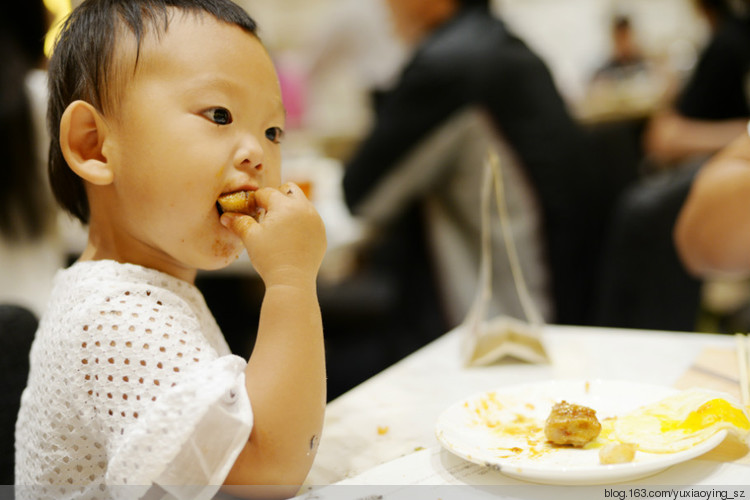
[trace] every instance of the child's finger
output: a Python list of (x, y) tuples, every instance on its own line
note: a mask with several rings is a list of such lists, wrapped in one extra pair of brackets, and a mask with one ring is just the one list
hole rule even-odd
[(247, 215), (229, 212), (227, 212), (221, 215), (220, 222), (226, 227), (238, 234), (242, 235), (252, 230), (253, 227), (259, 223), (252, 217)]
[(279, 188), (282, 193), (289, 196), (296, 196), (300, 195), (300, 194), (304, 196), (304, 193), (300, 187), (296, 183), (292, 182), (287, 182)]
[(258, 189), (255, 193), (256, 206), (264, 209), (268, 209), (271, 197), (277, 194), (279, 194), (280, 188), (278, 189), (269, 187)]
[(272, 198), (282, 195), (294, 198), (300, 195), (305, 196), (301, 189), (294, 182), (288, 182), (276, 188), (263, 188), (255, 192), (255, 196), (256, 204), (259, 208), (268, 209), (273, 202)]

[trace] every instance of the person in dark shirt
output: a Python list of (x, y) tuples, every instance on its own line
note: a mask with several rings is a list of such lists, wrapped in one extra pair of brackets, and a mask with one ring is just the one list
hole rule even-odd
[(750, 74), (750, 18), (733, 7), (734, 3), (723, 0), (700, 0), (698, 4), (712, 28), (712, 35), (700, 54), (697, 64), (677, 96), (673, 106), (653, 116), (645, 133), (644, 144), (650, 164), (657, 169), (626, 191), (618, 202), (605, 255), (607, 267), (601, 274), (601, 285), (597, 292), (596, 323), (605, 326), (633, 328), (691, 331), (695, 329), (701, 303), (701, 281), (688, 273), (676, 250), (673, 235), (676, 220), (696, 176), (708, 158), (744, 133), (750, 113), (747, 79)]
[(750, 101), (748, 97), (747, 80), (750, 69), (750, 17), (736, 12), (727, 0), (700, 0), (699, 5), (712, 30), (712, 36), (700, 55), (698, 62), (678, 96), (672, 108), (659, 113), (653, 118), (647, 131), (645, 144), (650, 157), (661, 166), (679, 166), (692, 159), (699, 158), (703, 159), (729, 144), (733, 139), (744, 132), (746, 122), (750, 114)]
[[(34, 149), (35, 141), (31, 109), (25, 81), (32, 70), (42, 65), (44, 60), (43, 41), (46, 30), (46, 11), (43, 1), (23, 2), (15, 6), (14, 15), (6, 14), (0, 21), (0, 58), (3, 62), (0, 68), (0, 147), (8, 157), (0, 171), (0, 238), (13, 243), (38, 240), (49, 227), (51, 210), (43, 196), (38, 195), (42, 181), (40, 173), (41, 169), (37, 168)], [(28, 203), (33, 198), (36, 203)]]
[[(585, 135), (572, 118), (545, 63), (498, 18), (491, 14), (488, 0), (391, 0), (390, 5), (398, 34), (416, 48), (395, 87), (380, 98), (373, 127), (346, 165), (344, 188), (346, 202), (357, 215), (388, 178), (397, 174), (405, 159), (438, 128), (466, 109), (475, 107), (487, 116), (497, 134), (511, 151), (532, 187), (542, 215), (544, 243), (551, 273), (552, 293), (555, 312), (549, 319), (561, 323), (584, 324), (589, 293), (596, 227), (601, 224), (599, 207), (604, 191), (599, 189), (597, 173), (591, 160)], [(429, 286), (429, 271), (426, 267), (430, 251), (420, 239), (423, 233), (421, 206), (426, 193), (415, 190), (410, 204), (390, 226), (386, 264), (412, 292), (403, 294), (401, 304), (406, 304), (411, 296), (424, 296)], [(448, 180), (445, 167), (442, 172), (423, 170), (424, 177), (435, 177), (432, 187)], [(434, 309), (421, 315), (404, 306), (416, 318), (435, 317)], [(421, 290), (415, 290), (414, 281), (421, 283)]]

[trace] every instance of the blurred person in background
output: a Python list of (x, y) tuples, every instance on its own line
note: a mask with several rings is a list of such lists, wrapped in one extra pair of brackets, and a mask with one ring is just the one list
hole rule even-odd
[[(572, 119), (545, 63), (506, 27), (505, 23), (491, 14), (488, 0), (388, 0), (397, 34), (414, 49), (394, 88), (382, 97), (375, 111), (375, 123), (346, 166), (344, 185), (345, 199), (354, 214), (374, 223), (381, 231), (367, 262), (378, 275), (392, 277), (397, 291), (397, 305), (393, 313), (394, 332), (401, 326), (399, 341), (410, 340), (412, 349), (441, 334), (461, 320), (467, 309), (449, 302), (459, 296), (470, 302), (476, 287), (480, 240), (479, 223), (481, 174), (488, 146), (500, 151), (510, 187), (505, 192), (518, 196), (527, 189), (533, 199), (517, 200), (520, 213), (511, 223), (528, 226), (523, 241), (516, 241), (531, 295), (547, 321), (574, 324), (585, 323), (601, 219), (601, 201), (606, 195), (588, 153), (585, 135)], [(492, 313), (524, 318), (516, 297), (502, 242), (494, 241), (495, 261), (505, 265), (505, 275), (495, 274)]]
[(674, 241), (681, 261), (687, 270), (696, 278), (703, 281), (701, 326), (708, 331), (731, 333), (748, 330), (750, 326), (750, 216), (750, 135), (746, 131), (709, 160), (697, 173), (686, 200), (680, 211), (674, 231)]
[(734, 2), (730, 0), (697, 0), (697, 6), (709, 25), (711, 36), (701, 54), (694, 70), (672, 106), (653, 117), (646, 135), (646, 148), (652, 160), (660, 166), (666, 168), (683, 165), (694, 157), (704, 159), (725, 146), (744, 131), (747, 120), (750, 115), (750, 102), (746, 83), (750, 66), (750, 19), (747, 14), (749, 3), (745, 0)]
[(644, 51), (639, 40), (638, 26), (628, 14), (617, 13), (612, 16), (609, 26), (611, 50), (604, 62), (593, 72), (587, 88), (581, 116), (589, 121), (604, 120), (611, 122), (630, 120), (640, 122), (637, 130), (639, 138), (647, 117), (663, 104), (672, 86), (674, 77), (664, 66)]
[(612, 53), (608, 60), (593, 74), (593, 80), (604, 79), (620, 80), (630, 78), (647, 70), (647, 61), (641, 50), (630, 18), (622, 13), (613, 17), (611, 24)]
[(671, 106), (652, 117), (645, 132), (644, 143), (649, 170), (643, 178), (626, 192), (619, 201), (604, 259), (606, 265), (598, 294), (597, 323), (606, 326), (692, 331), (695, 327), (701, 304), (701, 282), (686, 272), (676, 252), (673, 237), (674, 224), (696, 173), (709, 156), (727, 145), (743, 131), (750, 113), (747, 79), (750, 74), (750, 20), (747, 16), (747, 0), (736, 2), (728, 0), (699, 0), (697, 6), (711, 27), (711, 35), (693, 70)]
[(64, 250), (57, 231), (57, 210), (51, 200), (51, 193), (46, 173), (47, 137), (45, 122), (47, 96), (44, 48), (44, 39), (48, 24), (48, 14), (42, 0), (15, 2), (9, 10), (13, 15), (0, 16), (0, 135), (0, 150), (5, 151), (6, 161), (0, 171), (0, 289), (0, 301), (15, 303), (31, 309), (39, 316), (46, 305), (52, 276), (64, 262)]
[(41, 0), (26, 0), (5, 6), (4, 16), (0, 16), (0, 138), (0, 148), (6, 159), (0, 170), (0, 386), (3, 398), (0, 414), (0, 484), (11, 485), (14, 479), (14, 429), (22, 392), (28, 375), (28, 355), (38, 320), (46, 304), (52, 276), (63, 260), (54, 233), (55, 211), (52, 207), (46, 172), (45, 118), (46, 110), (46, 83), (43, 47), (47, 24), (47, 12)]

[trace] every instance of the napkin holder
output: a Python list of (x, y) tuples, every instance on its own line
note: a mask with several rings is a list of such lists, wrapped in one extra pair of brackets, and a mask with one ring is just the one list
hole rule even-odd
[(529, 323), (507, 316), (500, 316), (482, 324), (478, 335), (471, 341), (466, 343), (471, 346), (465, 354), (465, 365), (470, 366), (479, 366), (488, 365), (506, 358), (510, 358), (531, 363), (545, 363), (550, 362), (540, 338), (540, 330)]
[[(508, 217), (499, 158), (495, 152), (490, 149), (485, 166), (484, 179), (481, 190), (481, 252), (478, 285), (473, 304), (464, 321), (459, 328), (462, 336), (461, 355), (465, 366), (477, 366), (488, 365), (509, 357), (531, 363), (548, 363), (549, 359), (541, 339), (541, 332), (544, 321), (528, 291), (519, 262)], [(526, 317), (526, 321), (503, 315), (486, 320), (488, 305), (492, 295), (492, 274), (491, 203), (493, 187), (504, 239), (516, 290), (523, 310)]]

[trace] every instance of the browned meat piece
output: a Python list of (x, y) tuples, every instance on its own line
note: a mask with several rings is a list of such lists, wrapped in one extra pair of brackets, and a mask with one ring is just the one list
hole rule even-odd
[(596, 412), (590, 408), (563, 401), (554, 405), (547, 419), (544, 430), (546, 438), (555, 445), (570, 445), (576, 447), (581, 447), (597, 437), (601, 430), (601, 425), (596, 417)]

